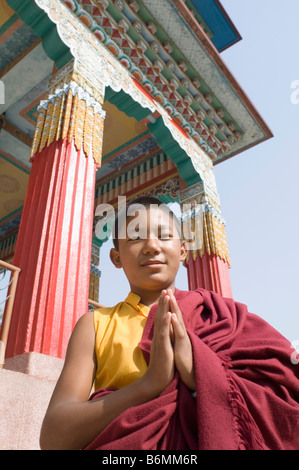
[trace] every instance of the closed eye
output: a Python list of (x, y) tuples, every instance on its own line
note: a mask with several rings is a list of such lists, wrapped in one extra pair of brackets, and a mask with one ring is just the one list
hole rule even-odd
[(164, 233), (166, 234), (161, 234), (159, 235), (159, 239), (165, 240), (172, 239), (173, 237), (173, 235), (172, 234)]

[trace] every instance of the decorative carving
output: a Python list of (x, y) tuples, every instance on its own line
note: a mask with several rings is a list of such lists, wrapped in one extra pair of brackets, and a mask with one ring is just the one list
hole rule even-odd
[(158, 198), (161, 197), (169, 196), (173, 201), (177, 201), (179, 198), (179, 177), (177, 176), (170, 179), (166, 182), (165, 183), (143, 193), (143, 195), (150, 195)]
[[(154, 42), (145, 36), (146, 29), (154, 36), (158, 30), (155, 23), (142, 18), (142, 14), (138, 14), (138, 9), (133, 9), (135, 16), (128, 15), (126, 8), (122, 8), (120, 12), (124, 20), (132, 26), (141, 38), (136, 44), (147, 42), (143, 49), (138, 48), (130, 36), (129, 28), (119, 28), (120, 21), (114, 18), (113, 13), (105, 10), (102, 15), (95, 6), (95, 0), (73, 0), (77, 5), (75, 13), (99, 38), (106, 46), (145, 87), (146, 82), (151, 94), (165, 107), (168, 106), (167, 97), (168, 91), (164, 88), (159, 94), (155, 81), (149, 85), (148, 81), (152, 79), (154, 67), (150, 66), (143, 71), (139, 64), (145, 59), (145, 51), (149, 46), (157, 58), (153, 63), (161, 59), (164, 63), (163, 67), (159, 69), (159, 79), (163, 81), (163, 69), (168, 66), (170, 58), (166, 59), (166, 55), (171, 53), (172, 47), (168, 42), (160, 43), (156, 37)], [(197, 144), (202, 144), (201, 136), (198, 132), (196, 120), (190, 120), (188, 114), (196, 111), (197, 95), (197, 88), (201, 86), (201, 81), (195, 77), (190, 78), (187, 64), (183, 61), (179, 61), (176, 68), (169, 69), (173, 75), (170, 85), (174, 92), (175, 101), (174, 106), (182, 100), (185, 102), (184, 114), (179, 110), (179, 122), (185, 130)], [(226, 139), (231, 134), (224, 121), (222, 121), (224, 132), (221, 137), (217, 126), (218, 137), (228, 142), (227, 148), (214, 141), (214, 135), (210, 133), (211, 139), (206, 143), (210, 157), (215, 161), (236, 141), (230, 143)], [(208, 92), (200, 105), (204, 103), (204, 107), (213, 108), (213, 96)], [(184, 89), (187, 91), (188, 99), (185, 101), (186, 93), (182, 95), (178, 86), (172, 86), (181, 80)], [(218, 126), (220, 117), (213, 121)], [(130, 8), (133, 2), (122, 2), (122, 4), (127, 3)], [(133, 64), (128, 58), (134, 55)], [(180, 67), (179, 80), (176, 74)], [(238, 132), (237, 140), (243, 135)], [(99, 37), (99, 27), (103, 34)], [(131, 51), (126, 47), (130, 43)], [(185, 118), (190, 124), (184, 123)], [(180, 78), (183, 72), (185, 78)], [(88, 20), (84, 17), (88, 14)], [(119, 3), (115, 0), (114, 4)], [(137, 71), (134, 65), (138, 67)], [(163, 50), (163, 54), (159, 53)]]
[(220, 212), (220, 208), (217, 199), (210, 189), (205, 190), (205, 186), (204, 182), (201, 182), (191, 187), (185, 189), (180, 192), (180, 202), (182, 214), (182, 231), (184, 239), (187, 241), (189, 252), (188, 251), (187, 263), (190, 256), (195, 260), (198, 255), (202, 258), (205, 253), (218, 255), (221, 259), (225, 261), (230, 265), (230, 259), (226, 235), (225, 222)]
[[(143, 92), (141, 87), (137, 87), (130, 74), (126, 69), (109, 51), (98, 39), (95, 34), (88, 30), (70, 11), (61, 1), (55, 0), (35, 0), (39, 7), (45, 11), (53, 22), (57, 25), (57, 30), (62, 40), (70, 49), (78, 64), (84, 64), (85, 69), (88, 70), (88, 77), (93, 85), (95, 80), (100, 80), (103, 86), (109, 86), (116, 92), (122, 90), (130, 96), (144, 108), (146, 108), (153, 113), (158, 112), (162, 117), (165, 125), (170, 131), (176, 141), (190, 158), (195, 169), (209, 188), (214, 189), (215, 195), (217, 193), (213, 168), (213, 163), (210, 157), (206, 152), (209, 152), (209, 146), (201, 141), (199, 146), (194, 140), (189, 138), (187, 134), (179, 128), (160, 103), (157, 94), (154, 100), (149, 98), (147, 94)], [(136, 67), (133, 74), (141, 78), (142, 74)], [(179, 86), (179, 81), (173, 83), (174, 87)], [(212, 158), (215, 153), (211, 153)]]
[(80, 72), (84, 69), (78, 61), (74, 61), (58, 72), (57, 76), (53, 77), (50, 83), (50, 89), (48, 99), (41, 102), (38, 108), (39, 114), (31, 154), (31, 158), (46, 147), (50, 145), (56, 140), (68, 138), (68, 142), (74, 141), (77, 150), (82, 147), (86, 155), (92, 155), (96, 163), (100, 165), (101, 159), (103, 132), (103, 125), (105, 114), (102, 108), (102, 104), (104, 97), (104, 90), (103, 85), (98, 83), (96, 89)]

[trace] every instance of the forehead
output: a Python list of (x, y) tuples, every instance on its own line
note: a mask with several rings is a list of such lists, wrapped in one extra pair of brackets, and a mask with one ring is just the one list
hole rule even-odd
[(153, 237), (161, 236), (167, 239), (169, 236), (181, 239), (180, 223), (179, 222), (174, 214), (166, 204), (158, 205), (156, 204), (148, 206), (137, 204), (133, 204), (130, 206), (125, 208), (120, 214), (117, 222), (114, 227), (114, 235), (116, 240), (135, 239), (147, 239)]
[(165, 206), (161, 206), (139, 207), (133, 205), (129, 207), (127, 213), (127, 224), (135, 220), (138, 223), (142, 225), (147, 226), (150, 224), (154, 226), (166, 226), (173, 227), (173, 215), (171, 211)]

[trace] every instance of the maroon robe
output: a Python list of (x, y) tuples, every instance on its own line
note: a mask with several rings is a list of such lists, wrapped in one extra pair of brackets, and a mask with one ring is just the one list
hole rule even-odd
[[(203, 289), (190, 292), (175, 290), (175, 296), (183, 316), (193, 349), (196, 387), (196, 398), (181, 381), (177, 372), (173, 380), (159, 397), (143, 404), (129, 408), (112, 421), (86, 449), (111, 450), (262, 450), (277, 450), (299, 449), (299, 365), (292, 364), (291, 357), (293, 351), (289, 342), (265, 321), (255, 315), (248, 312), (246, 306)], [(149, 358), (155, 313), (157, 306), (153, 306), (149, 314), (140, 346), (147, 362)], [(102, 389), (95, 392), (90, 399), (98, 398), (107, 393), (113, 393), (112, 389)]]

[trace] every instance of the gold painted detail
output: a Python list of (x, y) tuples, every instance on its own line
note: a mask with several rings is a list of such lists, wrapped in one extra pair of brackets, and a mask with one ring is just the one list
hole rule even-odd
[[(64, 77), (54, 90), (50, 90), (49, 99), (41, 101), (38, 109), (39, 115), (32, 147), (31, 158), (45, 148), (51, 145), (55, 140), (66, 139), (69, 143), (73, 140), (77, 150), (82, 148), (86, 156), (92, 156), (97, 164), (100, 166), (102, 155), (103, 132), (105, 113), (102, 108), (103, 98), (103, 94), (97, 93), (93, 88), (85, 86), (79, 79), (79, 74), (72, 73)], [(77, 79), (75, 82), (73, 78)]]
[(214, 254), (218, 256), (230, 266), (230, 258), (224, 221), (218, 216), (214, 214), (210, 206), (200, 208), (202, 209), (190, 217), (182, 216), (182, 231), (184, 239), (187, 241), (188, 246), (187, 263), (190, 256), (195, 260), (199, 254), (201, 258), (205, 253), (209, 254)]
[(99, 300), (99, 292), (101, 272), (99, 269), (100, 259), (100, 248), (93, 244), (92, 243), (91, 262), (90, 274), (89, 295), (89, 300), (95, 301), (98, 302)]
[(210, 191), (205, 191), (203, 183), (199, 183), (193, 187), (181, 191), (180, 198), (182, 217), (182, 234), (187, 243), (188, 248), (187, 263), (191, 255), (194, 261), (198, 255), (201, 257), (206, 253), (210, 255), (213, 254), (218, 256), (230, 266), (231, 265), (227, 239), (226, 232), (225, 222), (220, 212), (220, 207), (213, 194), (211, 196)]

